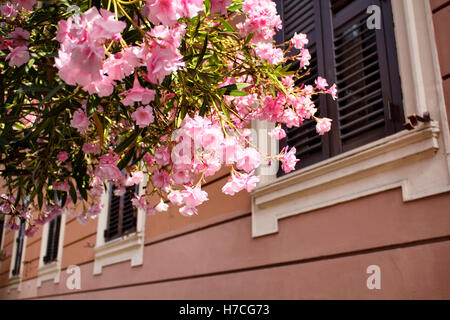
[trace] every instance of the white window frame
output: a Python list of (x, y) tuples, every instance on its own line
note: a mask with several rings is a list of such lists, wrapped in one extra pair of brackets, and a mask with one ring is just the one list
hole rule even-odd
[(12, 275), (12, 271), (13, 271), (16, 258), (17, 250), (17, 241), (19, 234), (20, 230), (16, 230), (14, 235), (13, 246), (11, 255), (11, 259), (9, 272), (8, 285), (8, 294), (11, 290), (15, 289), (20, 292), (21, 290), (22, 277), (24, 270), (25, 266), (24, 259), (26, 255), (27, 241), (27, 237), (24, 233), (24, 238), (23, 243), (20, 271), (18, 275)]
[[(403, 107), (405, 118), (411, 114), (421, 115), (427, 111), (431, 114), (432, 121), (411, 131), (404, 130), (281, 177), (277, 178), (276, 171), (262, 176), (261, 182), (252, 194), (252, 236), (257, 237), (278, 232), (278, 220), (288, 217), (388, 190), (401, 187), (403, 201), (410, 201), (450, 191), (450, 138), (440, 69), (436, 46), (432, 16), (429, 0), (397, 0), (392, 2), (397, 51), (403, 96)], [(253, 137), (263, 153), (277, 153), (279, 144), (267, 138), (267, 133), (274, 125), (266, 122), (254, 122), (252, 127), (258, 131), (258, 137)], [(267, 167), (261, 167), (256, 173), (260, 174), (267, 171)]]
[(49, 222), (44, 224), (42, 231), (41, 243), (39, 263), (37, 271), (37, 286), (41, 287), (43, 281), (53, 280), (55, 284), (59, 283), (60, 279), (62, 259), (63, 250), (64, 246), (64, 237), (66, 221), (66, 213), (65, 209), (61, 215), (60, 229), (59, 233), (57, 258), (56, 260), (47, 264), (44, 263), (44, 258), (46, 254), (47, 248), (48, 237), (49, 229)]
[[(130, 260), (132, 267), (143, 265), (143, 252), (145, 236), (145, 221), (146, 215), (144, 211), (140, 209), (137, 210), (137, 218), (136, 231), (122, 237), (105, 242), (104, 231), (107, 227), (110, 203), (109, 188), (109, 184), (107, 189), (104, 193), (101, 200), (103, 204), (103, 207), (98, 219), (95, 253), (94, 268), (93, 274), (96, 275), (102, 274), (104, 265), (105, 266), (111, 265), (116, 263)], [(147, 177), (145, 177), (143, 181), (139, 186), (139, 195), (144, 194), (147, 181)]]

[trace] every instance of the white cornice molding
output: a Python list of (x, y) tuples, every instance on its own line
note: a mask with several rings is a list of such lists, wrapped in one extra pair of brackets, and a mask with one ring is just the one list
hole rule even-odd
[[(276, 170), (262, 176), (260, 184), (252, 194), (252, 236), (257, 237), (277, 232), (279, 219), (307, 212), (391, 189), (401, 187), (404, 202), (450, 191), (450, 142), (449, 129), (435, 40), (430, 7), (428, 0), (397, 0), (392, 2), (396, 41), (403, 95), (403, 104), (405, 116), (414, 113), (421, 115), (428, 110), (433, 121), (411, 131), (403, 131), (339, 155), (280, 178), (276, 178)], [(268, 141), (259, 134), (257, 143), (262, 153), (270, 153), (273, 148)], [(262, 122), (252, 124), (254, 128), (265, 134), (271, 129), (270, 124)], [(260, 174), (268, 168), (263, 167), (256, 172)]]

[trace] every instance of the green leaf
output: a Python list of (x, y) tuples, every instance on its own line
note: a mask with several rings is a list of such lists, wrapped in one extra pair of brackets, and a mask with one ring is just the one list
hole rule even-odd
[(205, 38), (204, 44), (201, 52), (196, 65), (195, 70), (199, 70), (198, 69), (201, 65), (203, 61), (203, 59), (207, 49), (208, 39), (208, 35), (206, 35)]
[(205, 0), (204, 2), (205, 8), (205, 12), (206, 16), (209, 16), (210, 14), (211, 3), (210, 0)]
[(139, 131), (133, 131), (129, 136), (121, 141), (114, 151), (115, 153), (119, 153), (123, 151), (124, 150), (136, 140), (140, 133)]
[(76, 191), (74, 186), (72, 182), (72, 181), (69, 180), (68, 182), (70, 186), (70, 188), (69, 193), (71, 197), (74, 204), (76, 204), (77, 198)]
[(242, 9), (242, 3), (234, 3), (230, 5), (227, 9), (227, 11), (234, 12), (238, 11)]
[(62, 83), (60, 84), (49, 92), (40, 103), (39, 106), (40, 107), (42, 107), (44, 104), (46, 102), (52, 98), (59, 90), (65, 86), (65, 85), (66, 84)]
[(239, 84), (232, 84), (219, 88), (219, 90), (223, 95), (238, 96), (244, 96), (248, 95), (248, 93), (240, 90), (247, 88), (253, 85), (251, 84), (237, 83)]
[(219, 21), (220, 20), (222, 24), (225, 28), (226, 31), (233, 32), (235, 31), (233, 27), (224, 19), (221, 17), (219, 17)]
[(270, 73), (268, 73), (268, 75), (275, 83), (278, 88), (287, 96), (289, 95), (285, 88), (282, 84), (277, 77)]

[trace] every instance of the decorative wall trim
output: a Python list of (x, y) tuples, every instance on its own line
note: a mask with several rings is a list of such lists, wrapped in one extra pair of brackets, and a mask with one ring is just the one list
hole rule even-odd
[(47, 240), (48, 242), (49, 223), (44, 224), (42, 233), (40, 253), (39, 264), (37, 271), (37, 287), (41, 287), (43, 281), (53, 280), (55, 283), (59, 283), (60, 279), (61, 268), (62, 258), (62, 254), (64, 246), (64, 238), (66, 219), (66, 212), (64, 211), (61, 216), (60, 232), (59, 234), (57, 259), (54, 262), (47, 264), (44, 263), (44, 257), (46, 254)]
[[(145, 221), (146, 216), (144, 211), (138, 208), (137, 217), (137, 221), (136, 232), (130, 234), (125, 236), (105, 243), (104, 232), (107, 226), (109, 207), (109, 190), (106, 190), (102, 197), (103, 208), (101, 213), (98, 218), (97, 232), (95, 252), (94, 269), (93, 273), (97, 275), (102, 273), (103, 267), (109, 265), (124, 261), (131, 260), (131, 267), (142, 265), (143, 263), (143, 257)], [(145, 178), (143, 182), (139, 185), (139, 194), (144, 194), (147, 182), (147, 178)]]
[[(403, 201), (409, 201), (450, 191), (450, 138), (441, 77), (434, 35), (430, 4), (428, 0), (398, 0), (392, 2), (399, 66), (402, 85), (404, 110), (405, 116), (415, 113), (420, 115), (427, 111), (431, 114), (432, 122), (410, 131), (403, 131), (339, 155), (277, 179), (276, 170), (267, 175), (267, 167), (261, 167), (257, 173), (263, 175), (259, 186), (252, 194), (252, 235), (256, 237), (278, 232), (278, 220), (284, 218), (340, 203), (398, 187), (402, 188)], [(256, 142), (263, 153), (270, 153), (275, 147), (259, 134)], [(252, 126), (262, 132), (272, 128), (265, 121)]]
[(143, 254), (144, 236), (142, 232), (130, 234), (131, 235), (113, 240), (95, 249), (94, 275), (101, 274), (103, 266), (109, 265), (124, 261), (131, 260), (131, 266), (138, 266), (143, 264)]

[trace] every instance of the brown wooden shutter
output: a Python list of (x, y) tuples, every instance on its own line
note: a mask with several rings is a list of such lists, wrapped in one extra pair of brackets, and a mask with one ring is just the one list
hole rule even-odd
[[(401, 100), (394, 36), (392, 26), (388, 22), (393, 20), (389, 2), (376, 0), (360, 0), (356, 1), (340, 0), (331, 2), (323, 1), (325, 7), (322, 13), (324, 24), (324, 45), (329, 45), (328, 51), (332, 52), (332, 59), (326, 60), (326, 76), (329, 80), (338, 83), (338, 101), (328, 100), (328, 115), (335, 120), (332, 135), (331, 154), (335, 155), (352, 149), (391, 134), (399, 130), (403, 121), (400, 110)], [(367, 21), (368, 17), (367, 8), (371, 5), (376, 5), (383, 9), (382, 25), (380, 30), (367, 28)]]
[[(285, 30), (278, 36), (277, 41), (288, 41), (295, 32), (302, 32), (306, 30), (317, 60), (311, 60), (312, 72), (307, 82), (311, 83), (319, 75), (325, 77), (330, 84), (338, 83), (338, 100), (334, 101), (328, 96), (320, 95), (318, 106), (319, 111), (318, 116), (325, 116), (333, 119), (332, 131), (321, 138), (322, 151), (319, 156), (311, 153), (311, 148), (318, 148), (317, 144), (308, 145), (317, 135), (312, 121), (296, 129), (288, 130), (288, 138), (280, 144), (282, 148), (286, 143), (297, 148), (297, 155), (301, 160), (298, 167), (303, 167), (362, 145), (401, 130), (403, 120), (402, 101), (393, 27), (392, 11), (390, 1), (368, 0), (320, 0), (312, 1), (290, 0), (279, 0), (277, 4), (281, 10)], [(367, 26), (367, 8), (371, 5), (378, 5), (382, 12), (382, 25), (380, 30), (369, 30)], [(308, 28), (303, 20), (313, 22), (314, 30)], [(314, 22), (309, 21), (314, 10)]]
[[(322, 34), (321, 18), (320, 13), (320, 3), (317, 1), (303, 0), (279, 0), (277, 3), (277, 8), (283, 20), (283, 30), (277, 34), (276, 42), (282, 43), (292, 38), (295, 33), (302, 33), (307, 34), (309, 41), (307, 47), (311, 54), (310, 69), (309, 75), (302, 79), (301, 83), (314, 85), (314, 82), (318, 75), (324, 73)], [(297, 158), (302, 159), (297, 164), (296, 170), (329, 157), (328, 137), (316, 135), (315, 120), (305, 120), (302, 126), (297, 128), (284, 128), (287, 133), (287, 137), (280, 142), (280, 149), (286, 146), (295, 147), (297, 151)], [(317, 115), (326, 115), (326, 105), (323, 97), (315, 96), (313, 100), (318, 110)], [(297, 61), (292, 65), (292, 70), (298, 69), (299, 65)], [(279, 175), (283, 174), (280, 169)]]
[(105, 239), (108, 241), (119, 237), (128, 233), (134, 232), (136, 229), (137, 217), (137, 213), (133, 206), (131, 201), (138, 189), (138, 185), (132, 186), (126, 188), (125, 194), (121, 196), (114, 196), (114, 190), (117, 189), (113, 186), (110, 192), (110, 205), (107, 228), (105, 231)]
[(43, 259), (45, 264), (55, 261), (56, 261), (58, 253), (59, 238), (61, 225), (61, 217), (62, 216), (58, 215), (49, 223), (48, 232), (48, 237), (46, 250), (46, 254)]

